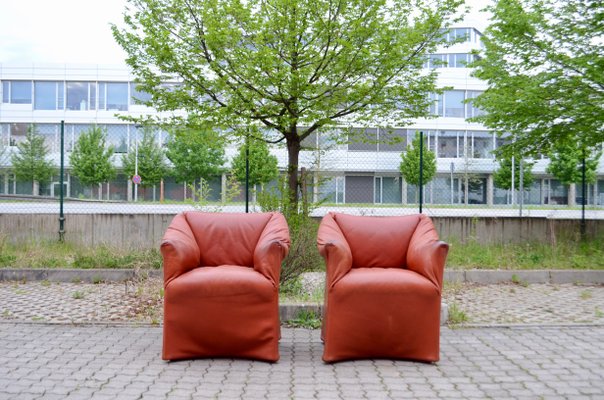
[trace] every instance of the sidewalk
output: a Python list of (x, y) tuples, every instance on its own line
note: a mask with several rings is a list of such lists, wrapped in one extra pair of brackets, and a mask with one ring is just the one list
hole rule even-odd
[(318, 331), (284, 327), (280, 344), (281, 360), (276, 364), (230, 359), (195, 360), (168, 363), (161, 360), (161, 279), (154, 278), (144, 281), (121, 283), (102, 283), (0, 282), (0, 399), (271, 399), (392, 399), (413, 398), (466, 399), (604, 398), (604, 285), (506, 283), (490, 285), (463, 283), (446, 284), (443, 301), (469, 319), (462, 328), (443, 326), (441, 332), (441, 360), (435, 364), (380, 360), (355, 361), (328, 365), (321, 361), (322, 346)]

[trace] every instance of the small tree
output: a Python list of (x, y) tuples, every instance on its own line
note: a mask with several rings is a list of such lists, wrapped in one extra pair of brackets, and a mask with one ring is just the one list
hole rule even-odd
[[(217, 132), (210, 129), (199, 130), (195, 129), (181, 129), (176, 132), (167, 143), (167, 150), (166, 155), (173, 165), (173, 174), (178, 182), (186, 182), (191, 184), (195, 188), (196, 181), (199, 179), (207, 180), (221, 173), (224, 162), (224, 141)], [(192, 192), (194, 197), (195, 190)]]
[(546, 169), (546, 172), (551, 174), (555, 177), (562, 183), (569, 186), (569, 204), (573, 206), (575, 197), (576, 184), (581, 184), (583, 175), (582, 170), (583, 158), (585, 158), (585, 180), (586, 184), (592, 184), (596, 182), (597, 176), (596, 172), (602, 151), (591, 151), (581, 146), (574, 142), (568, 142), (560, 141), (553, 145), (553, 150), (548, 155), (550, 163)]
[(268, 145), (265, 141), (249, 138), (239, 147), (239, 151), (232, 161), (232, 170), (233, 174), (240, 183), (245, 184), (246, 180), (246, 149), (249, 150), (247, 157), (249, 164), (249, 184), (254, 187), (259, 184), (265, 184), (277, 178), (279, 174), (278, 165), (278, 161), (276, 157), (270, 153)]
[(102, 193), (101, 184), (114, 178), (116, 174), (116, 170), (111, 161), (114, 149), (112, 145), (107, 146), (106, 141), (107, 135), (101, 128), (95, 126), (82, 133), (76, 142), (70, 157), (70, 162), (72, 174), (78, 178), (84, 185), (99, 185), (99, 199), (102, 199)]
[(44, 137), (37, 133), (34, 125), (29, 125), (25, 139), (17, 145), (18, 152), (11, 154), (11, 161), (15, 175), (18, 180), (32, 180), (32, 194), (38, 195), (36, 188), (39, 183), (49, 182), (55, 168), (51, 161), (47, 160), (48, 150), (44, 142)]
[[(401, 154), (402, 160), (400, 164), (400, 168), (401, 174), (407, 183), (414, 185), (419, 186), (420, 182), (420, 132), (416, 132), (415, 137), (412, 142), (411, 147), (408, 147), (406, 151)], [(435, 153), (429, 150), (425, 142), (423, 144), (423, 152), (422, 156), (423, 160), (422, 165), (423, 170), (422, 177), (422, 182), (424, 185), (433, 179), (436, 173), (436, 158)]]
[(156, 133), (151, 127), (146, 127), (142, 129), (143, 135), (142, 140), (137, 144), (131, 145), (128, 153), (122, 157), (123, 169), (127, 176), (131, 177), (135, 175), (136, 167), (138, 167), (138, 174), (141, 178), (141, 186), (146, 187), (152, 186), (160, 183), (163, 177), (167, 175), (168, 169), (165, 159), (164, 151), (155, 139)]
[[(520, 189), (521, 176), (520, 157), (516, 157), (513, 164), (511, 156), (503, 156), (498, 160), (499, 164), (499, 167), (493, 174), (494, 185), (500, 189), (509, 190), (513, 188), (516, 190)], [(534, 180), (534, 176), (532, 173), (533, 162), (522, 161), (522, 182), (524, 190), (525, 191), (529, 190)], [(513, 171), (514, 178), (512, 181), (512, 169)]]

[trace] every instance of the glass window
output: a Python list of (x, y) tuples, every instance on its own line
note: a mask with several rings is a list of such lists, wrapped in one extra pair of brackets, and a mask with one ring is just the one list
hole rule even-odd
[(128, 111), (128, 83), (106, 83), (106, 109), (111, 110)]
[(349, 141), (348, 150), (351, 151), (377, 151), (377, 129), (373, 128), (363, 129), (354, 128), (350, 130), (349, 137), (350, 143)]
[(64, 82), (58, 82), (57, 87), (57, 109), (62, 110), (66, 109), (65, 108), (65, 95), (64, 90), (65, 86)]
[(9, 124), (0, 124), (0, 146), (8, 146), (10, 142), (9, 141)]
[(400, 204), (402, 200), (401, 181), (400, 177), (382, 177), (381, 186), (382, 184), (382, 190), (381, 197), (382, 203)]
[(47, 149), (51, 152), (59, 152), (60, 145), (57, 140), (57, 124), (36, 124), (36, 130), (40, 135), (44, 137), (45, 142), (44, 143)]
[(32, 81), (10, 81), (10, 103), (17, 104), (32, 104)]
[(66, 110), (88, 110), (88, 82), (67, 82), (67, 102)]
[(379, 151), (389, 151), (402, 152), (406, 147), (407, 130), (403, 129), (381, 128), (379, 130), (379, 144), (378, 142)]
[(493, 149), (493, 136), (490, 132), (478, 131), (476, 132), (468, 132), (468, 135), (471, 134), (473, 135), (473, 158), (494, 158), (492, 153)]
[(454, 29), (450, 29), (448, 36), (448, 41), (451, 42), (458, 40), (460, 40), (463, 42), (469, 42), (471, 38), (470, 33), (471, 35), (471, 29), (469, 28), (452, 28)]
[(432, 93), (430, 94), (430, 98), (432, 101), (430, 107), (430, 114), (438, 116), (444, 116), (444, 112), (443, 95), (441, 94)]
[(98, 109), (101, 110), (105, 110), (106, 106), (106, 83), (102, 82), (98, 82), (98, 94), (99, 92), (98, 99)]
[(477, 97), (484, 92), (480, 91), (467, 91), (466, 97), (469, 101), (466, 104), (466, 118), (470, 118), (482, 115), (484, 114), (484, 112), (478, 108), (474, 106), (472, 99), (476, 98)]
[(442, 158), (458, 158), (458, 134), (461, 132), (455, 131), (440, 131), (438, 138), (438, 150), (437, 157)]
[(445, 109), (444, 114), (445, 117), (464, 117), (464, 106), (465, 108), (464, 99), (464, 91), (456, 90), (446, 91), (444, 94)]
[(9, 103), (9, 99), (10, 91), (9, 86), (9, 81), (3, 81), (2, 84), (2, 94), (3, 92), (2, 101), (4, 103)]
[(91, 110), (95, 110), (96, 108), (96, 92), (97, 86), (96, 82), (90, 82), (89, 85), (89, 102), (90, 106), (89, 109)]
[(25, 140), (29, 124), (25, 123), (10, 123), (10, 145), (15, 146), (19, 143)]
[(107, 135), (107, 145), (114, 145), (114, 153), (126, 153), (128, 150), (128, 125), (118, 124), (120, 125), (106, 125), (105, 127)]
[(460, 53), (462, 54), (449, 54), (448, 57), (448, 67), (451, 68), (464, 68), (466, 67), (468, 62), (469, 54), (465, 53)]
[(137, 88), (140, 86), (135, 83), (130, 83), (131, 100), (132, 98), (131, 104), (143, 104), (147, 102), (151, 101), (152, 97), (151, 94)]
[(36, 81), (34, 84), (34, 110), (57, 110), (57, 90), (58, 82), (40, 81)]
[(447, 56), (446, 54), (429, 54), (428, 58), (424, 64), (424, 68), (441, 68), (446, 66)]

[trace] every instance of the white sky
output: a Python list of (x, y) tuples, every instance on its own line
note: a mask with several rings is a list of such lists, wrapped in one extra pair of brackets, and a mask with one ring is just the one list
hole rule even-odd
[[(82, 63), (105, 64), (122, 64), (126, 56), (125, 52), (115, 43), (110, 28), (110, 22), (122, 26), (122, 15), (127, 0), (0, 0), (0, 63)], [(473, 21), (480, 30), (486, 28), (486, 16), (474, 13), (468, 18), (468, 22)], [(489, 0), (467, 0), (468, 4), (476, 5), (474, 9), (481, 9)]]

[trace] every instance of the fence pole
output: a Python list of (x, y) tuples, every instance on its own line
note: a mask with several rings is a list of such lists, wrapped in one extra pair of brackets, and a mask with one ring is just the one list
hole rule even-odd
[(522, 217), (523, 209), (523, 204), (524, 182), (523, 183), (524, 176), (523, 169), (524, 167), (523, 158), (521, 155), (519, 162), (519, 197), (518, 201), (519, 205), (519, 216)]
[(422, 213), (423, 205), (423, 146), (423, 132), (420, 132), (420, 156), (419, 177), (419, 211), (420, 215)]
[(245, 163), (245, 212), (249, 214), (249, 132), (247, 133), (245, 141), (246, 151), (245, 156), (246, 154)]
[(586, 228), (585, 214), (586, 198), (586, 165), (585, 152), (585, 148), (583, 149), (582, 160), (582, 204), (581, 225), (580, 223), (581, 229), (581, 238), (585, 240)]
[(64, 232), (65, 234), (64, 225), (65, 220), (64, 215), (64, 120), (61, 121), (60, 134), (61, 135), (60, 142), (60, 187), (59, 191), (60, 195), (60, 204), (59, 227), (59, 241), (64, 243)]

